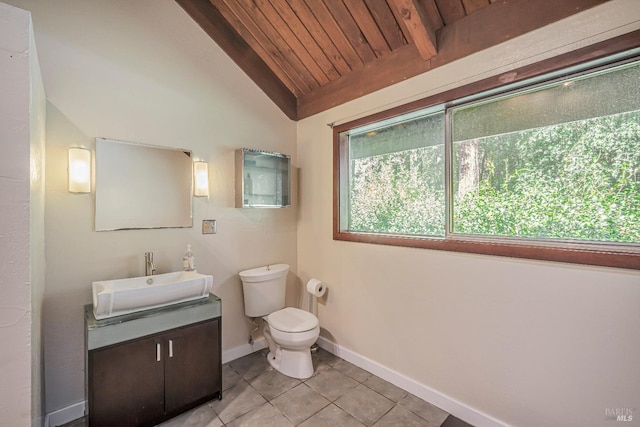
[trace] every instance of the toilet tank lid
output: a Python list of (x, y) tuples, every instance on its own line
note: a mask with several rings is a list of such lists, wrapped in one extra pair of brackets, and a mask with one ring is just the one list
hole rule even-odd
[(238, 274), (243, 282), (258, 282), (270, 280), (287, 274), (290, 265), (284, 264), (273, 264), (265, 266), (242, 271)]
[(306, 311), (292, 307), (287, 307), (271, 314), (266, 318), (271, 327), (284, 332), (303, 332), (311, 330), (318, 326), (319, 322), (317, 317)]

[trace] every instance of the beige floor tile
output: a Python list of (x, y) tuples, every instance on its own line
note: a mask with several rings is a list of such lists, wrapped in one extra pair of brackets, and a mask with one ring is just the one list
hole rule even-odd
[(364, 427), (364, 425), (356, 419), (335, 405), (331, 404), (322, 410), (303, 422), (299, 427)]
[(300, 384), (300, 380), (289, 377), (284, 375), (273, 368), (269, 368), (250, 381), (251, 386), (267, 400), (270, 400)]
[(259, 351), (235, 360), (229, 363), (229, 366), (239, 374), (243, 379), (250, 380), (263, 372), (270, 367), (270, 366), (263, 351)]
[(391, 400), (395, 402), (399, 402), (408, 395), (408, 392), (372, 374), (363, 384), (376, 391)]
[(409, 394), (399, 402), (399, 405), (413, 412), (434, 425), (439, 426), (442, 424), (449, 414), (437, 407), (413, 395)]
[(218, 417), (213, 409), (209, 404), (205, 404), (191, 410), (159, 425), (159, 427), (222, 427), (223, 423)]
[(234, 386), (242, 379), (240, 375), (232, 368), (228, 364), (222, 365), (222, 375), (223, 391), (228, 389)]
[(279, 396), (269, 402), (282, 412), (288, 419), (297, 424), (307, 419), (331, 403), (318, 393), (314, 391), (305, 384), (301, 384), (296, 387)]
[(222, 400), (214, 400), (210, 405), (222, 421), (226, 424), (235, 419), (247, 413), (267, 402), (260, 394), (245, 381), (241, 381), (235, 386), (224, 392)]
[(332, 367), (338, 370), (359, 382), (363, 382), (367, 380), (372, 374), (363, 369), (358, 367), (353, 364), (349, 362), (344, 360), (340, 360), (339, 362), (333, 364)]
[(315, 391), (319, 393), (330, 401), (333, 401), (340, 397), (348, 391), (353, 389), (359, 384), (355, 380), (332, 368), (323, 371), (304, 382)]
[(400, 406), (395, 406), (394, 408), (382, 417), (379, 421), (375, 423), (373, 427), (436, 427), (433, 424), (410, 411)]
[(342, 360), (344, 360), (335, 355), (319, 347), (318, 353), (312, 354), (312, 358), (314, 362), (326, 364), (330, 366)]
[(292, 427), (295, 425), (285, 418), (283, 414), (269, 403), (265, 403), (259, 407), (227, 424), (227, 427)]
[(393, 407), (395, 403), (380, 394), (361, 384), (353, 390), (349, 391), (335, 401), (336, 405), (354, 417), (367, 426), (371, 426)]
[(341, 360), (336, 356), (320, 348), (316, 354), (312, 354), (312, 359), (314, 370), (313, 376), (319, 375), (319, 373), (332, 368), (332, 364), (337, 362)]

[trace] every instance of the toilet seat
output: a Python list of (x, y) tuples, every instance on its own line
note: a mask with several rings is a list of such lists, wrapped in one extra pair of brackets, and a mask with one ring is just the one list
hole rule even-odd
[(297, 333), (309, 331), (317, 327), (319, 324), (318, 318), (312, 314), (306, 311), (292, 307), (286, 307), (267, 316), (267, 321), (269, 326), (282, 332)]

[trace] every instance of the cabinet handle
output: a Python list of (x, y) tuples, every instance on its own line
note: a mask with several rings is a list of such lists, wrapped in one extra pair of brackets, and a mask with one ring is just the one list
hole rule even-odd
[(157, 343), (156, 346), (156, 356), (157, 362), (160, 362), (161, 360), (161, 347), (160, 343)]
[(171, 340), (169, 340), (169, 357), (172, 358), (173, 356), (173, 341)]

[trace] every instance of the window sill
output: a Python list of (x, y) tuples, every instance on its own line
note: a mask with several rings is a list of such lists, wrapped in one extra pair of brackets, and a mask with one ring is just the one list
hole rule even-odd
[(451, 239), (414, 236), (400, 236), (336, 231), (333, 236), (334, 240), (417, 248), (488, 255), (516, 258), (569, 263), (640, 270), (640, 252), (636, 252), (625, 249), (617, 250), (608, 246), (604, 248), (588, 248), (562, 247), (539, 244), (515, 243), (509, 243), (490, 241), (467, 240), (460, 238)]

